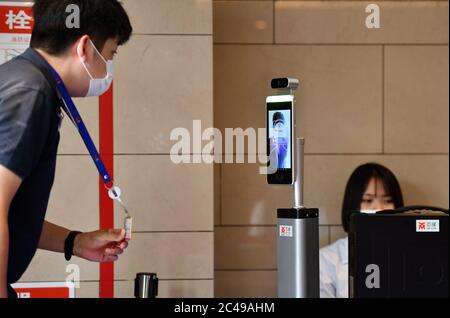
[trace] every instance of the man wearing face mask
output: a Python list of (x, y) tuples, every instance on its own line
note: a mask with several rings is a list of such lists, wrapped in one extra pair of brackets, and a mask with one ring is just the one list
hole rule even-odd
[[(62, 101), (61, 84), (71, 97), (99, 96), (108, 90), (113, 77), (112, 60), (119, 46), (125, 44), (131, 36), (132, 28), (126, 12), (118, 0), (35, 0), (33, 14), (35, 22), (29, 49), (21, 55), (0, 66), (0, 297), (17, 297), (10, 285), (18, 281), (29, 265), (37, 248), (64, 253), (67, 260), (73, 255), (95, 262), (114, 262), (127, 246), (124, 230), (107, 230), (82, 233), (69, 230), (46, 221), (45, 216), (49, 198), (54, 179), (57, 149), (59, 141), (59, 128), (65, 106)], [(67, 28), (68, 5), (77, 5), (80, 10), (80, 28)]]

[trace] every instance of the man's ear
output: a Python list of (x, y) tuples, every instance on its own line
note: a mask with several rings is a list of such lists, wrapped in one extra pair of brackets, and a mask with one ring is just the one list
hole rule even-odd
[(93, 54), (93, 49), (92, 45), (89, 45), (90, 41), (89, 42), (89, 37), (88, 35), (84, 35), (77, 41), (76, 46), (76, 52), (77, 54), (81, 59), (84, 63), (87, 63), (87, 60), (92, 58)]

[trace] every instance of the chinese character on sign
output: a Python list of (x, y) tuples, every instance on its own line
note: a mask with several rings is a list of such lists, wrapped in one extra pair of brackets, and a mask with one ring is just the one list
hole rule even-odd
[(23, 29), (21, 30), (27, 29), (31, 29), (31, 25), (32, 17), (27, 15), (24, 10), (20, 10), (18, 14), (14, 14), (13, 10), (9, 10), (9, 11), (6, 15), (7, 18), (6, 25), (7, 23), (10, 30), (19, 29)]
[(32, 10), (33, 2), (29, 1), (28, 2), (8, 1), (0, 0), (0, 65), (23, 53), (29, 46), (32, 32), (34, 26), (34, 22)]

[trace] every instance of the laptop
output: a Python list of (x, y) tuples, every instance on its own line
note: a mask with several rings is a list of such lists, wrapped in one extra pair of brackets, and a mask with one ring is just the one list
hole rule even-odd
[(380, 211), (372, 214), (362, 213), (354, 213), (350, 214), (349, 237), (349, 297), (354, 298), (365, 298), (444, 297), (449, 298), (449, 237), (448, 210), (439, 208), (418, 206), (414, 206), (395, 210)]

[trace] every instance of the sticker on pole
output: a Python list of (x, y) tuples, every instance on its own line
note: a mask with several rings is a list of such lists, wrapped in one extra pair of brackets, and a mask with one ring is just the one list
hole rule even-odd
[(428, 220), (422, 219), (417, 219), (416, 222), (416, 232), (439, 232), (439, 220), (437, 219)]
[(280, 225), (279, 229), (279, 236), (282, 237), (292, 237), (293, 235), (293, 230), (292, 226), (284, 225)]

